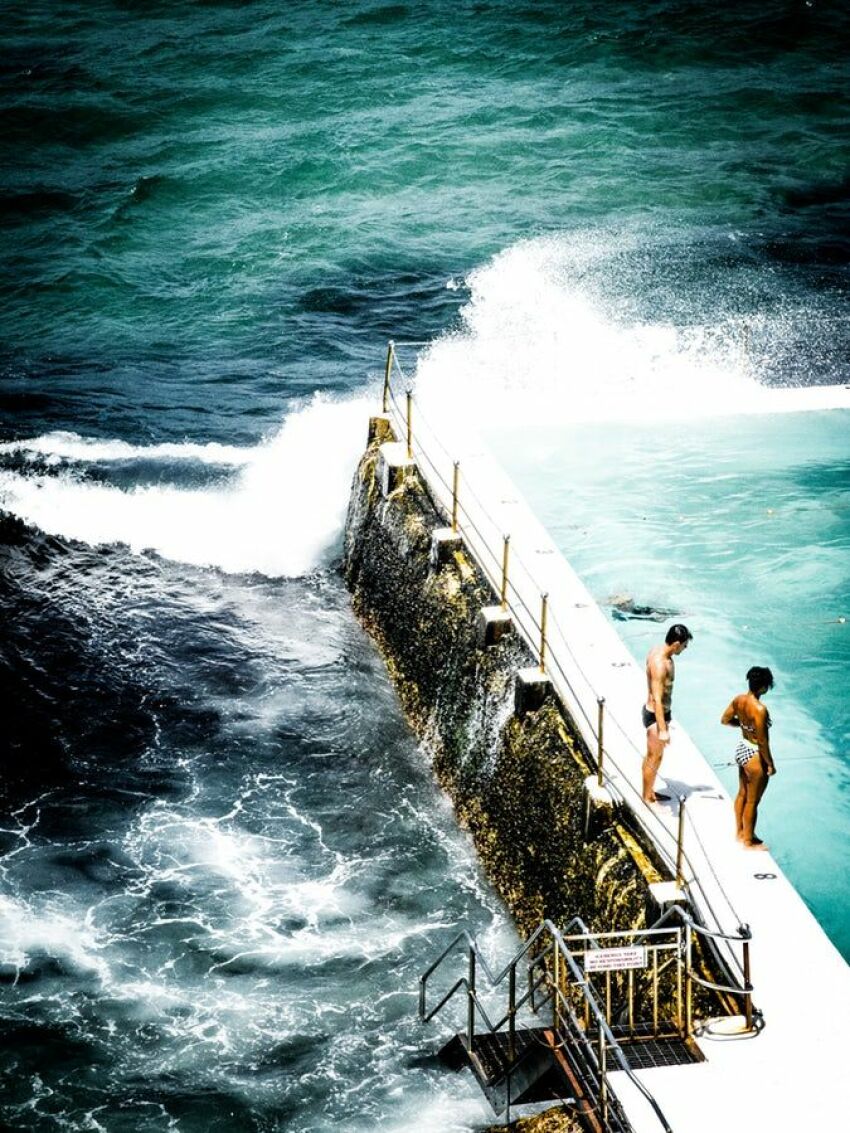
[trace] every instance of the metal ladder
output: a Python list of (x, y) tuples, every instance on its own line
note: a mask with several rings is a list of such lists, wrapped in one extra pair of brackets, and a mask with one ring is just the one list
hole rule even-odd
[[(506, 1034), (506, 1058), (500, 1095), (509, 1109), (512, 1099), (510, 1076), (519, 1074), (529, 1052), (528, 1029), (517, 1029), (517, 1014), (526, 1006), (538, 1017), (545, 1009), (550, 1025), (537, 1031), (550, 1048), (550, 1065), (558, 1072), (578, 1116), (593, 1133), (632, 1133), (632, 1127), (609, 1081), (610, 1071), (623, 1071), (652, 1108), (664, 1133), (673, 1133), (656, 1100), (636, 1076), (623, 1049), (628, 1033), (616, 1034), (610, 1022), (616, 1009), (613, 990), (621, 975), (633, 990), (634, 974), (607, 972), (601, 990), (576, 957), (618, 937), (638, 937), (653, 958), (651, 972), (656, 1033), (668, 1025), (658, 1014), (658, 987), (666, 972), (679, 993), (672, 1028), (681, 1033), (685, 1019), (682, 996), (683, 968), (687, 952), (682, 926), (663, 927), (626, 933), (592, 934), (578, 916), (561, 931), (550, 920), (544, 920), (501, 971), (492, 971), (474, 938), (464, 931), (457, 935), (419, 979), (419, 1014), (424, 1023), (432, 1019), (460, 993), (466, 999), (466, 1028), (452, 1042), (462, 1045), (467, 1059), (483, 1085), (479, 1054), (488, 1037)], [(428, 1005), (428, 982), (462, 946), (466, 954), (466, 970), (433, 1005)], [(496, 1022), (491, 1019), (478, 992), (482, 972), (490, 989), (507, 984), (507, 1010)], [(527, 986), (518, 995), (518, 980)], [(476, 1032), (476, 1024), (483, 1024), (483, 1031)]]

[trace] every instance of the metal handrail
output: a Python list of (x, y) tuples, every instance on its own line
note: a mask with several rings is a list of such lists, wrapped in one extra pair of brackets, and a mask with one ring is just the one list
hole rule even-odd
[[(741, 966), (743, 985), (729, 985), (705, 979), (694, 973), (692, 964), (688, 962), (688, 980), (693, 981), (709, 990), (745, 997), (745, 1014), (747, 1031), (752, 1031), (754, 1027), (753, 987), (749, 977), (749, 945), (752, 935), (749, 925), (743, 923), (738, 926), (737, 934), (726, 933), (709, 929), (695, 920), (680, 906), (674, 904), (654, 923), (653, 928), (660, 928), (669, 918), (676, 917), (682, 921), (689, 932), (710, 940), (723, 940), (731, 944), (738, 943), (742, 944), (743, 958)], [(690, 1003), (686, 1009), (690, 1016)]]
[[(458, 934), (420, 977), (419, 1014), (423, 1021), (431, 1020), (463, 987), (468, 997), (468, 1025), (467, 1048), (472, 1051), (473, 1021), (477, 1011), (492, 1035), (508, 1022), (512, 1035), (517, 1010), (545, 983), (549, 986), (548, 994), (533, 1009), (537, 1011), (551, 1000), (553, 1011), (553, 1028), (556, 1036), (567, 1032), (574, 1042), (570, 1050), (579, 1072), (584, 1074), (596, 1095), (606, 1127), (620, 1133), (630, 1133), (631, 1127), (619, 1101), (612, 1093), (608, 1082), (607, 1055), (612, 1052), (618, 1065), (652, 1108), (665, 1133), (672, 1133), (669, 1123), (651, 1093), (636, 1076), (611, 1029), (589, 981), (578, 965), (562, 933), (549, 919), (543, 921), (500, 972), (494, 973), (481, 952), (476, 940), (465, 930)], [(426, 1006), (426, 991), (428, 980), (461, 942), (465, 943), (469, 952), (470, 977), (460, 977), (430, 1012)], [(479, 999), (475, 985), (476, 969), (478, 961), (493, 988), (510, 976), (511, 999), (507, 1013), (495, 1026)], [(565, 964), (573, 977), (570, 986), (580, 989), (584, 998), (586, 1015), (595, 1021), (596, 1040), (588, 1034), (559, 985), (558, 972), (559, 964)], [(515, 1000), (516, 968), (543, 934), (548, 934), (549, 942), (528, 964), (529, 989), (519, 1001)], [(578, 927), (593, 947), (600, 947), (580, 917), (574, 917), (566, 928)], [(554, 981), (545, 969), (536, 981), (532, 977), (535, 968), (545, 964), (550, 955), (554, 960), (555, 976)], [(665, 930), (643, 930), (654, 935)]]
[(534, 943), (544, 931), (544, 921), (525, 942), (512, 959), (498, 974), (494, 974), (481, 952), (477, 942), (466, 930), (462, 930), (449, 944), (440, 955), (420, 977), (420, 984), (424, 985), (433, 973), (460, 942), (464, 941), (470, 951), (474, 951), (484, 970), (492, 987), (498, 986), (504, 979), (511, 967), (515, 967)]
[(622, 1069), (652, 1108), (666, 1133), (673, 1133), (666, 1118), (652, 1095), (634, 1073), (621, 1049), (619, 1042), (615, 1039), (585, 977), (579, 968), (558, 928), (550, 920), (543, 922), (551, 934), (560, 952), (576, 977), (576, 985), (582, 988), (583, 994), (590, 1005), (591, 1013), (595, 1016), (600, 1033), (604, 1033), (607, 1045), (612, 1049)]

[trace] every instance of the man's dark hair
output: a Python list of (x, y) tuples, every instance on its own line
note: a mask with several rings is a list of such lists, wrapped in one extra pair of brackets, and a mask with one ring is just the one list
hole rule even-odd
[(685, 643), (691, 640), (693, 636), (690, 630), (684, 624), (674, 624), (667, 632), (665, 639), (665, 644), (670, 645), (676, 643)]
[(754, 666), (747, 673), (746, 677), (750, 691), (755, 694), (756, 693), (766, 691), (774, 687), (774, 680), (773, 675), (770, 669), (766, 667)]

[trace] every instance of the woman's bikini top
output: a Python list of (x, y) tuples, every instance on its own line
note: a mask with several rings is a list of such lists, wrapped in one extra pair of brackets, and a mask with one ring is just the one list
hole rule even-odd
[[(758, 741), (754, 738), (749, 738), (755, 736), (755, 731), (753, 725), (744, 723), (736, 717), (735, 719), (742, 731), (747, 742), (754, 746), (758, 746)], [(766, 708), (765, 725), (766, 729), (770, 728), (772, 723), (769, 712)]]

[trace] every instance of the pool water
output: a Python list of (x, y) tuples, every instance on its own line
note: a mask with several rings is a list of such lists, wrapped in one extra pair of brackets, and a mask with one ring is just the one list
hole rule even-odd
[(751, 664), (769, 665), (777, 683), (766, 699), (773, 721), (771, 740), (778, 771), (761, 806), (758, 831), (845, 957), (850, 957), (850, 875), (839, 867), (850, 825), (850, 717), (846, 694), (850, 646), (850, 413), (844, 409), (825, 412), (718, 418), (678, 423), (614, 423), (524, 430), (521, 444), (510, 428), (490, 429), (487, 441), (639, 661), (672, 621), (684, 621), (694, 633), (693, 645), (678, 667), (674, 711), (732, 793), (738, 780), (731, 759), (734, 735), (719, 725), (720, 714), (732, 696), (746, 688), (745, 675)]

